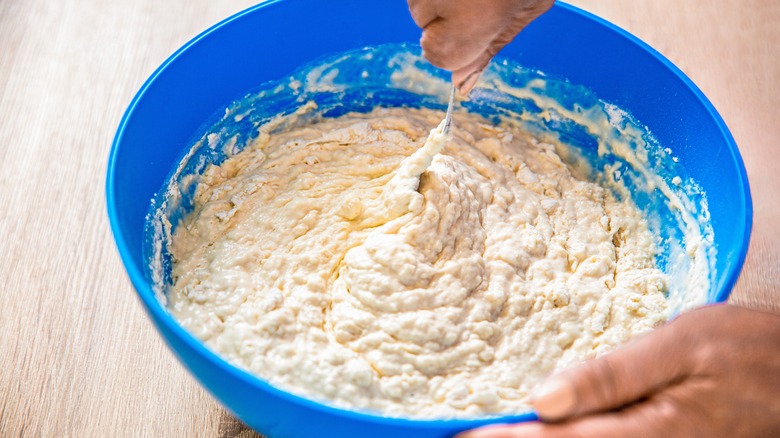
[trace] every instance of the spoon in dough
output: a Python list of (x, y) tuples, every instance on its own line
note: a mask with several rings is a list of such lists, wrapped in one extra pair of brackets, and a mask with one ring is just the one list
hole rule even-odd
[(421, 175), (426, 171), (431, 164), (435, 156), (441, 152), (449, 140), (452, 122), (452, 113), (454, 105), (455, 90), (452, 86), (447, 111), (445, 117), (435, 128), (431, 130), (424, 144), (402, 161), (391, 179), (383, 187), (379, 197), (364, 204), (362, 213), (360, 213), (362, 227), (373, 227), (384, 224), (409, 212), (411, 207), (420, 196), (419, 187)]
[(452, 113), (454, 104), (455, 92), (456, 91), (454, 85), (451, 85), (451, 90), (449, 98), (449, 101), (446, 113), (444, 126), (441, 132), (445, 135), (449, 135), (451, 129), (452, 119)]

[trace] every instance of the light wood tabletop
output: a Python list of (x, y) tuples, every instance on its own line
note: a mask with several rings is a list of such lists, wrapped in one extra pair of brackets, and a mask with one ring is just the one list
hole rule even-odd
[[(255, 436), (214, 401), (176, 361), (146, 317), (124, 271), (109, 230), (104, 197), (105, 172), (111, 140), (123, 112), (136, 91), (157, 66), (183, 43), (219, 20), (252, 5), (254, 1), (156, 0), (1, 0), (0, 9), (0, 206), (0, 414), (0, 436)], [(780, 2), (773, 0), (633, 0), (572, 1), (637, 35), (672, 60), (705, 92), (725, 119), (741, 149), (751, 182), (755, 212), (753, 237), (746, 265), (731, 302), (780, 312), (780, 150), (780, 25)]]

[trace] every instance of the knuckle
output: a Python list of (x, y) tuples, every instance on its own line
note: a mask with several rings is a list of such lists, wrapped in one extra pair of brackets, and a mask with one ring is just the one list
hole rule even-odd
[(595, 361), (594, 362), (594, 371), (599, 385), (600, 391), (594, 391), (598, 396), (598, 402), (602, 405), (608, 404), (611, 401), (617, 397), (618, 386), (616, 380), (615, 370), (610, 361), (606, 359), (600, 359)]
[(419, 27), (424, 27), (426, 23), (425, 24), (426, 16), (430, 14), (428, 13), (425, 1), (419, 0), (407, 0), (407, 4), (412, 18)]
[(423, 50), (423, 56), (435, 66), (446, 69), (451, 70), (457, 67), (456, 60), (457, 62), (456, 48), (449, 39), (442, 36), (440, 32), (431, 31), (425, 30), (420, 43)]
[(657, 430), (669, 430), (676, 429), (683, 436), (695, 436), (698, 432), (702, 432), (701, 425), (711, 423), (711, 419), (701, 416), (699, 412), (695, 409), (695, 404), (693, 405), (679, 397), (679, 394), (674, 391), (664, 391), (654, 395), (648, 402), (637, 407), (643, 421), (647, 424), (653, 424)]
[(666, 393), (660, 393), (653, 397), (653, 401), (648, 405), (650, 406), (642, 410), (643, 414), (648, 420), (666, 424), (673, 422), (678, 412), (678, 405), (677, 401)]
[(615, 407), (619, 394), (619, 388), (616, 379), (615, 371), (610, 361), (603, 358), (599, 358), (586, 363), (584, 372), (578, 376), (576, 386), (577, 396), (580, 406), (579, 410), (583, 413), (593, 412), (606, 410)]

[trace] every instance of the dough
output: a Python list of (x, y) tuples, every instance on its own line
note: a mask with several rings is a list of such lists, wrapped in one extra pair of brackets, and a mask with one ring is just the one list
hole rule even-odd
[(542, 143), (510, 124), (495, 125), (475, 114), (457, 113), (451, 139), (432, 129), (443, 119), (440, 111), (395, 108), (348, 115), (290, 129), (265, 130), (252, 145), (218, 165), (209, 167), (198, 183), (193, 212), (176, 228), (170, 247), (174, 263), (169, 309), (184, 326), (225, 358), (281, 388), (340, 407), (414, 418), (473, 417), (528, 410), (528, 393), (550, 372), (601, 354), (667, 319), (666, 277), (655, 265), (655, 243), (642, 214), (631, 201), (619, 201), (609, 189), (587, 181), (560, 158), (574, 153), (565, 146)]

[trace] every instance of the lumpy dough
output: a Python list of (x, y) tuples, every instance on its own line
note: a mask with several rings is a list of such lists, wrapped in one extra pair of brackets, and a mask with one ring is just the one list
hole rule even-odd
[(351, 114), (289, 129), (264, 130), (247, 149), (206, 170), (197, 184), (194, 211), (176, 228), (170, 247), (173, 260), (173, 285), (169, 295), (171, 312), (184, 326), (225, 358), (283, 389), (343, 408), (380, 412), (384, 415), (420, 418), (484, 416), (528, 410), (528, 393), (547, 375), (570, 364), (597, 356), (666, 320), (665, 275), (655, 267), (655, 243), (641, 212), (629, 201), (618, 201), (610, 189), (587, 181), (560, 159), (567, 146), (542, 143), (510, 124), (495, 125), (475, 115), (457, 114), (450, 139), (434, 128), (441, 120), (441, 111), (405, 109), (379, 109), (367, 114)]

